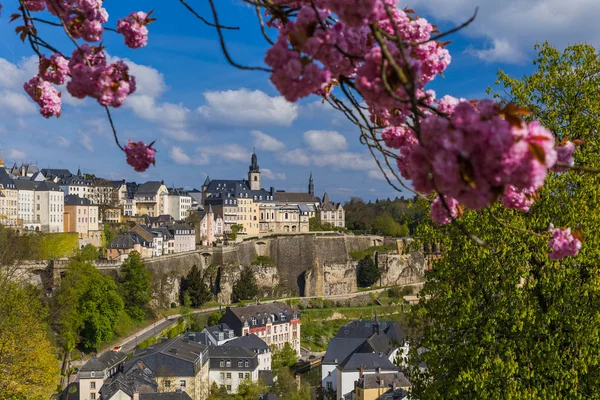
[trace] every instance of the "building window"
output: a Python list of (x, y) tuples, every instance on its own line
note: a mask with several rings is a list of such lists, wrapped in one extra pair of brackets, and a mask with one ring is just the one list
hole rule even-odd
[(239, 379), (243, 379), (244, 375), (243, 373), (239, 373), (239, 375), (238, 373)]
[(164, 383), (164, 387), (166, 388), (170, 388), (171, 386), (171, 381), (169, 380), (165, 380)]
[(220, 375), (220, 380), (223, 381), (224, 381), (225, 377), (225, 373), (221, 372)]
[(231, 390), (231, 385), (227, 385), (226, 388), (226, 389), (229, 393)]
[(243, 366), (243, 362), (241, 361), (239, 361), (238, 364), (238, 368), (241, 368)]
[(95, 393), (91, 393), (90, 395), (90, 399), (93, 400), (97, 399), (96, 398), (96, 394)]
[(220, 363), (220, 367), (224, 367), (225, 365), (225, 364), (224, 360), (221, 360)]
[(250, 375), (249, 373), (245, 373), (245, 378), (248, 379)]
[(227, 379), (231, 379), (231, 375), (232, 377), (231, 373), (227, 373)]
[(245, 367), (249, 367), (249, 361), (245, 361)]
[(186, 381), (184, 380), (180, 380), (180, 387), (185, 388), (186, 386)]
[(327, 390), (333, 390), (332, 383), (333, 382), (327, 382)]
[(96, 387), (95, 382), (90, 382), (90, 389), (95, 389)]
[(90, 375), (93, 379), (95, 376), (95, 372), (92, 371), (90, 374)]

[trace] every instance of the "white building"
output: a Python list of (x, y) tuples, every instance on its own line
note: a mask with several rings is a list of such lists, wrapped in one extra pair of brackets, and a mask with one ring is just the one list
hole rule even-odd
[(256, 354), (258, 358), (258, 367), (259, 371), (271, 371), (272, 356), (270, 347), (260, 338), (256, 334), (251, 334), (229, 340), (222, 345), (226, 347), (241, 347), (250, 350)]
[(168, 227), (169, 231), (170, 231), (174, 238), (174, 253), (179, 253), (184, 252), (191, 251), (195, 250), (195, 229), (186, 224), (181, 223), (177, 223)]
[(184, 220), (187, 216), (188, 212), (192, 205), (192, 198), (187, 192), (182, 189), (174, 188), (168, 189), (165, 202), (166, 208), (166, 213), (172, 216), (175, 220), (180, 221)]
[(236, 338), (234, 331), (227, 326), (227, 324), (222, 323), (212, 326), (206, 326), (201, 333), (205, 333), (210, 345), (215, 346), (220, 346)]
[(41, 224), (41, 231), (54, 233), (63, 232), (64, 193), (63, 192), (58, 185), (50, 181), (40, 182), (35, 191), (35, 223)]
[(98, 357), (93, 357), (82, 366), (79, 372), (79, 391), (78, 395), (80, 400), (97, 400), (101, 398), (100, 391), (105, 382), (110, 378), (114, 376), (118, 373), (120, 368), (127, 357), (125, 353), (109, 351)]
[(250, 350), (240, 347), (233, 347), (219, 346), (219, 347), (209, 347), (209, 380), (210, 384), (215, 383), (219, 386), (224, 386), (228, 393), (237, 393), (239, 385), (245, 380), (257, 381), (259, 376), (259, 369), (258, 356)]
[(135, 216), (137, 215), (136, 210), (136, 200), (133, 198), (128, 198), (124, 200), (123, 210), (124, 208), (123, 215), (126, 216)]
[(16, 187), (18, 191), (18, 218), (25, 229), (32, 227), (35, 229), (35, 218), (35, 188), (38, 184), (38, 182), (27, 180), (19, 180), (14, 181)]

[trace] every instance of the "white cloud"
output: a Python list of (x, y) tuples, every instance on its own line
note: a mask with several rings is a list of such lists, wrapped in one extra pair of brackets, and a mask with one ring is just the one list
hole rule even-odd
[(59, 136), (52, 140), (53, 144), (54, 142), (57, 146), (65, 148), (70, 147), (71, 143), (69, 140), (62, 136)]
[(482, 48), (472, 48), (467, 50), (485, 61), (519, 63), (529, 60), (535, 43), (547, 41), (563, 49), (568, 43), (587, 42), (598, 47), (600, 43), (600, 26), (597, 22), (597, 17), (600, 13), (600, 3), (596, 0), (573, 0), (566, 4), (563, 0), (539, 0), (535, 1), (509, 0), (502, 1), (494, 0), (420, 0), (414, 4), (407, 4), (404, 0), (399, 6), (414, 6), (416, 11), (432, 16), (435, 21), (445, 20), (457, 25), (467, 20), (473, 13), (476, 7), (479, 7), (477, 18), (472, 24), (462, 31), (466, 35), (487, 40), (489, 44)]
[(237, 144), (229, 144), (221, 146), (216, 146), (211, 150), (220, 157), (227, 160), (234, 161), (245, 162), (249, 162), (251, 158), (251, 153), (245, 148)]
[(286, 180), (287, 178), (285, 173), (273, 173), (270, 169), (264, 168), (262, 168), (261, 171), (262, 175), (266, 178), (272, 180)]
[(80, 138), (79, 143), (83, 148), (89, 152), (93, 152), (94, 150), (93, 141), (90, 135), (86, 134), (87, 133), (80, 132)]
[(158, 97), (166, 90), (167, 86), (164, 80), (163, 74), (153, 67), (138, 64), (126, 58), (122, 59), (110, 56), (107, 60), (112, 63), (120, 60), (124, 61), (129, 67), (129, 71), (131, 75), (135, 76), (136, 82), (136, 90), (134, 95), (141, 95), (156, 98)]
[(281, 151), (285, 149), (285, 145), (280, 141), (269, 135), (257, 130), (252, 130), (251, 134), (254, 138), (254, 145), (257, 149), (266, 151), (275, 152)]
[(369, 170), (376, 168), (376, 164), (371, 155), (355, 153), (346, 152), (342, 153), (336, 153), (316, 155), (312, 157), (312, 162), (318, 166), (330, 166), (335, 169), (352, 170)]
[(26, 153), (22, 151), (14, 149), (9, 149), (7, 153), (8, 158), (14, 161), (24, 161), (27, 157)]
[(5, 90), (0, 93), (0, 110), (5, 112), (9, 112), (14, 115), (23, 115), (32, 114), (36, 112), (36, 107), (33, 102), (30, 101), (28, 97), (21, 93), (11, 91)]
[(269, 126), (273, 125), (280, 126), (290, 126), (298, 115), (298, 106), (285, 100), (282, 96), (272, 97), (259, 90), (252, 91), (244, 88), (238, 90), (216, 91), (203, 92), (207, 105), (198, 107), (197, 112), (208, 122), (224, 126), (250, 127)]
[(182, 165), (205, 165), (209, 163), (209, 159), (206, 155), (202, 153), (198, 153), (198, 155), (193, 158), (186, 154), (181, 147), (173, 146), (169, 153), (172, 160), (176, 163)]
[(303, 149), (297, 149), (289, 151), (282, 153), (280, 153), (277, 157), (281, 163), (285, 164), (300, 165), (309, 165), (311, 161), (310, 158)]
[(315, 130), (311, 130), (304, 133), (304, 142), (314, 151), (325, 153), (341, 151), (348, 149), (348, 144), (345, 137), (337, 131)]
[(381, 180), (385, 180), (385, 178), (381, 170), (377, 169), (378, 170), (373, 170), (369, 171), (368, 176), (373, 179)]
[(33, 56), (22, 58), (16, 65), (3, 58), (0, 58), (0, 88), (10, 89), (17, 92), (23, 92), (23, 83), (38, 73), (38, 65), (37, 58)]

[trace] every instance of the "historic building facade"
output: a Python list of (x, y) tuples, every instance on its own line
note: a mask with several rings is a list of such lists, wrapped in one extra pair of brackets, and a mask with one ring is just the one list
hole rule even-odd
[(201, 200), (205, 210), (210, 208), (215, 214), (222, 217), (223, 223), (223, 233), (228, 234), (232, 232), (234, 226), (238, 227), (237, 232), (249, 236), (267, 233), (300, 233), (309, 231), (309, 221), (312, 217), (323, 223), (328, 222), (334, 227), (345, 227), (345, 214), (341, 203), (334, 203), (330, 201), (326, 192), (322, 200), (314, 195), (314, 180), (311, 172), (309, 179), (308, 191), (304, 193), (277, 191), (272, 187), (268, 190), (261, 187), (261, 174), (256, 153), (252, 153), (247, 179), (237, 180), (212, 180), (208, 176), (202, 186), (202, 193)]

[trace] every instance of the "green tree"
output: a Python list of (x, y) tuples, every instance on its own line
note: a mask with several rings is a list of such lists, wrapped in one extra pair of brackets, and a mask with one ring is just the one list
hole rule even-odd
[(187, 294), (190, 299), (190, 303), (191, 307), (198, 308), (211, 299), (212, 294), (203, 279), (201, 272), (197, 266), (193, 265), (187, 276), (181, 281), (181, 287), (180, 292), (181, 302), (183, 305), (183, 296)]
[(0, 289), (0, 400), (27, 399), (37, 400), (48, 399), (56, 388), (60, 371), (57, 355), (57, 350), (49, 339), (49, 328), (47, 322), (47, 311), (42, 305), (39, 299), (39, 293), (31, 288), (21, 286), (12, 282), (7, 282)]
[(78, 236), (74, 233), (46, 233), (39, 236), (39, 257), (43, 260), (53, 260), (66, 257), (69, 257), (75, 254), (78, 248)]
[(373, 228), (375, 232), (383, 234), (383, 235), (396, 237), (405, 236), (406, 230), (405, 232), (406, 227), (400, 224), (393, 219), (392, 216), (386, 213), (387, 214), (381, 215), (376, 217), (373, 224)]
[(207, 323), (208, 326), (212, 326), (217, 325), (224, 314), (224, 312), (220, 311), (216, 311), (212, 313), (211, 313), (208, 318)]
[(235, 241), (237, 238), (239, 230), (240, 232), (243, 228), (243, 226), (241, 225), (233, 225), (231, 228), (231, 232), (229, 236), (231, 240)]
[(309, 231), (323, 231), (323, 229), (320, 223), (319, 223), (315, 217), (311, 217), (310, 219), (309, 217)]
[(238, 388), (238, 393), (231, 397), (236, 400), (252, 400), (259, 399), (261, 395), (267, 391), (267, 387), (260, 381), (254, 382), (249, 379), (245, 379), (245, 380), (241, 382)]
[(92, 350), (111, 339), (120, 314), (124, 309), (124, 304), (118, 292), (117, 286), (113, 280), (103, 275), (90, 263), (72, 259), (67, 268), (54, 298), (53, 307), (55, 314), (53, 319), (61, 344), (65, 351), (70, 351), (80, 342), (86, 350)]
[(294, 376), (290, 371), (289, 368), (281, 368), (275, 373), (276, 380), (273, 386), (273, 393), (281, 399), (292, 400), (310, 400), (310, 389), (308, 384), (303, 384), (299, 389)]
[(296, 351), (292, 347), (289, 343), (285, 343), (285, 345), (280, 349), (274, 349), (272, 353), (272, 370), (277, 371), (281, 368), (288, 368), (296, 365), (298, 358)]
[(373, 260), (370, 256), (366, 256), (358, 262), (357, 271), (357, 283), (359, 287), (369, 287), (378, 281), (380, 276), (380, 272), (375, 264)]
[(121, 268), (121, 274), (119, 280), (119, 289), (124, 302), (127, 313), (135, 320), (140, 321), (144, 319), (145, 315), (145, 307), (151, 299), (152, 273), (145, 267), (140, 255), (137, 251), (132, 251), (124, 262)]
[(249, 267), (244, 267), (241, 272), (240, 278), (235, 282), (233, 287), (232, 294), (232, 298), (233, 302), (238, 302), (242, 300), (247, 300), (255, 298), (258, 294), (258, 287), (255, 275), (253, 270)]
[[(420, 294), (420, 304), (413, 309), (413, 317), (424, 326), (423, 337), (412, 346), (411, 363), (426, 362), (428, 371), (412, 370), (411, 377), (415, 397), (421, 399), (580, 399), (599, 398), (600, 372), (600, 322), (598, 315), (600, 301), (600, 174), (570, 172), (551, 173), (529, 213), (508, 210), (499, 206), (480, 212), (467, 211), (461, 221), (463, 227), (486, 242), (487, 246), (477, 245), (452, 224), (439, 228), (426, 223), (420, 225), (418, 235), (428, 242), (440, 243), (445, 255), (436, 262)], [(516, 105), (534, 111), (531, 116), (552, 130), (558, 142), (564, 139), (584, 141), (575, 154), (575, 163), (597, 171), (600, 167), (599, 144), (600, 116), (600, 56), (591, 45), (572, 45), (561, 52), (547, 44), (537, 46), (536, 71), (520, 80), (500, 71), (498, 82)], [(560, 226), (570, 226), (583, 232), (585, 239), (578, 255), (557, 261), (549, 259), (547, 230), (550, 223)], [(417, 348), (429, 349), (418, 355)]]
[(233, 396), (229, 394), (226, 389), (223, 385), (219, 386), (214, 382), (213, 382), (210, 388), (210, 392), (208, 397), (207, 400), (231, 400)]
[(91, 244), (88, 244), (81, 249), (77, 251), (73, 258), (78, 260), (85, 261), (94, 261), (98, 259), (99, 253), (97, 248)]

